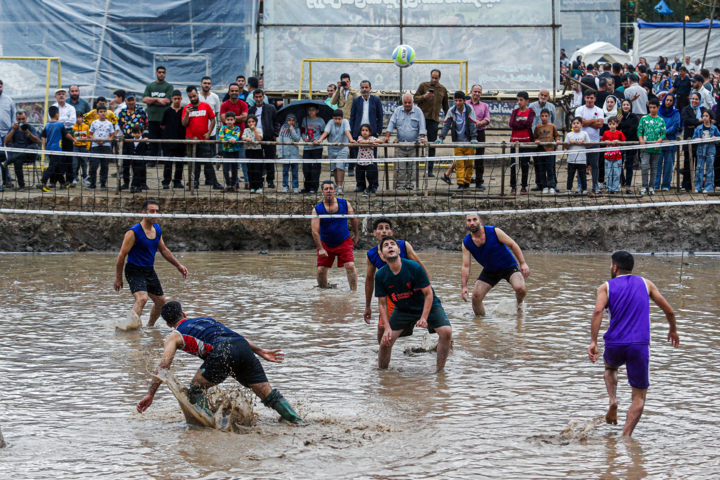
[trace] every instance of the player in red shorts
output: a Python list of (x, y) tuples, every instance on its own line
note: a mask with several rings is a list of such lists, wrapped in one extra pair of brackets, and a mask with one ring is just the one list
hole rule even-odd
[(338, 218), (327, 218), (327, 216), (338, 214), (353, 214), (354, 212), (349, 202), (344, 199), (340, 199), (335, 196), (336, 191), (335, 184), (328, 180), (322, 183), (321, 188), (324, 200), (313, 209), (313, 213), (317, 218), (312, 219), (312, 233), (318, 253), (317, 265), (318, 269), (317, 277), (319, 288), (328, 288), (327, 271), (333, 264), (336, 256), (338, 260), (338, 267), (345, 267), (350, 288), (354, 292), (357, 288), (357, 274), (354, 263), (353, 249), (358, 239), (358, 223), (356, 218), (349, 219), (354, 234), (351, 238), (348, 226), (348, 219), (344, 217)]

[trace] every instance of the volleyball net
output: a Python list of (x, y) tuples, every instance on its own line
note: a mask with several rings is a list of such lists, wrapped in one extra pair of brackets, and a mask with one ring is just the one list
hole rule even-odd
[[(138, 216), (146, 199), (159, 202), (161, 217), (244, 219), (287, 218), (313, 218), (313, 208), (322, 201), (322, 182), (332, 181), (344, 190), (337, 195), (348, 200), (356, 217), (411, 217), (477, 214), (526, 214), (719, 204), (720, 198), (714, 194), (714, 155), (707, 156), (709, 146), (717, 146), (720, 137), (644, 145), (628, 142), (620, 144), (587, 144), (587, 149), (567, 150), (569, 144), (524, 144), (500, 142), (441, 144), (381, 143), (373, 147), (375, 159), (274, 158), (278, 142), (260, 142), (244, 152), (229, 155), (217, 141), (107, 140), (105, 151), (58, 152), (0, 147), (0, 157), (9, 168), (4, 174), (5, 188), (0, 194), (0, 213), (90, 216)], [(119, 154), (139, 142), (160, 143), (162, 156)], [(597, 168), (578, 163), (577, 154), (600, 157)], [(327, 144), (323, 146), (348, 147), (351, 158), (359, 144)], [(605, 169), (605, 153), (611, 152), (617, 159)], [(45, 168), (39, 166), (42, 153), (50, 160)], [(647, 153), (659, 148), (676, 150), (668, 153)], [(19, 171), (23, 174), (25, 189), (19, 189)], [(318, 146), (297, 142), (301, 150)], [(430, 147), (436, 148), (436, 157), (428, 157)], [(353, 177), (348, 168), (351, 162), (355, 164)], [(430, 161), (434, 161), (433, 176), (430, 172)], [(593, 177), (598, 181), (597, 189), (593, 189)], [(655, 171), (650, 165), (659, 160)]]

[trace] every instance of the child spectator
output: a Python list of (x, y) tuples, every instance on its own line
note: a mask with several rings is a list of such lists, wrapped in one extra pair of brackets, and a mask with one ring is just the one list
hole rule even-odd
[[(246, 127), (241, 138), (245, 143), (246, 158), (250, 160), (257, 159), (262, 159), (262, 150), (261, 146), (258, 142), (262, 141), (263, 135), (262, 129), (257, 127), (257, 117), (254, 115), (248, 115), (246, 122)], [(263, 177), (262, 179), (263, 165), (261, 162), (254, 162), (250, 161), (248, 164), (248, 172), (250, 179), (250, 193), (263, 193)]]
[(73, 127), (73, 132), (74, 142), (73, 151), (80, 154), (73, 157), (72, 168), (72, 185), (76, 187), (78, 180), (78, 172), (82, 169), (81, 179), (83, 185), (89, 185), (87, 178), (87, 157), (82, 155), (89, 152), (91, 142), (87, 141), (90, 127), (83, 122), (83, 114), (78, 112), (76, 116), (76, 123)]
[[(378, 179), (378, 165), (373, 161), (375, 158), (375, 147), (368, 147), (362, 146), (358, 148), (358, 158), (356, 173), (357, 190), (362, 189), (364, 198), (376, 192), (379, 186)], [(382, 142), (372, 135), (372, 127), (368, 124), (363, 124), (360, 130), (361, 136), (358, 138), (357, 143), (367, 145), (376, 145)], [(367, 188), (366, 185), (366, 177), (367, 179)]]
[[(716, 152), (716, 143), (704, 143), (698, 145), (697, 152), (697, 164), (695, 178), (696, 192), (708, 193), (714, 191), (714, 164)], [(693, 139), (708, 139), (712, 137), (720, 137), (720, 131), (716, 126), (712, 124), (713, 116), (709, 110), (702, 112), (702, 124), (696, 127), (693, 135)]]
[(573, 181), (576, 174), (578, 175), (579, 179), (577, 194), (587, 194), (586, 156), (584, 143), (590, 142), (589, 134), (581, 129), (583, 121), (582, 117), (575, 117), (572, 121), (572, 131), (566, 135), (565, 142), (569, 144), (568, 151), (579, 151), (576, 153), (568, 154), (568, 165), (567, 188), (566, 194), (572, 194)]
[[(638, 128), (638, 136), (641, 146), (650, 143), (661, 143), (666, 137), (666, 124), (663, 118), (658, 115), (659, 102), (656, 98), (648, 102), (647, 106), (649, 113), (641, 118)], [(641, 166), (642, 188), (640, 192), (641, 195), (649, 194), (655, 195), (654, 183), (656, 178), (657, 165), (661, 153), (661, 147), (644, 149), (641, 153)]]
[[(50, 121), (44, 126), (42, 134), (43, 150), (62, 152), (61, 141), (66, 140), (70, 142), (74, 140), (59, 120), (60, 112), (58, 106), (51, 106), (48, 110)], [(48, 166), (43, 173), (40, 184), (35, 185), (44, 192), (51, 192), (46, 186), (49, 179), (52, 183), (51, 187), (59, 180), (61, 184), (61, 188), (69, 188), (69, 182), (65, 183), (65, 163), (62, 156), (58, 155), (49, 155), (49, 161)]]
[[(550, 118), (550, 111), (544, 107), (540, 113), (541, 123), (536, 126), (534, 132), (534, 139), (538, 147), (538, 152), (548, 152), (555, 151), (556, 147), (553, 145), (540, 146), (539, 143), (558, 142), (560, 137), (555, 125), (549, 122)], [(542, 190), (542, 194), (549, 194), (554, 195), (556, 192), (555, 155), (540, 155), (535, 158), (535, 167), (538, 172), (538, 176)]]
[[(98, 119), (92, 122), (89, 129), (89, 138), (93, 140), (91, 146), (91, 153), (103, 154), (108, 155), (112, 154), (112, 146), (103, 142), (94, 139), (100, 138), (113, 139), (116, 133), (116, 128), (114, 124), (106, 118), (107, 108), (104, 104), (97, 105), (97, 113)], [(90, 184), (87, 189), (96, 189), (97, 171), (100, 166), (100, 190), (107, 190), (107, 185), (109, 158), (106, 156), (101, 158), (97, 157), (91, 158), (89, 172)]]
[[(622, 152), (618, 150), (609, 150), (604, 153), (605, 161), (605, 172), (607, 184), (607, 193), (612, 194), (619, 192), (620, 178), (622, 167)], [(609, 130), (604, 132), (601, 141), (608, 142), (617, 143), (621, 141), (626, 141), (624, 134), (616, 129), (620, 123), (616, 116), (608, 118), (608, 124)]]
[[(136, 124), (131, 127), (131, 132), (132, 138), (124, 142), (123, 147), (123, 154), (130, 156), (149, 156), (149, 144), (138, 140), (148, 137), (143, 136), (143, 125)], [(141, 193), (143, 189), (148, 189), (147, 184), (147, 178), (146, 160), (140, 159), (129, 159), (128, 162), (132, 168), (132, 182), (130, 188), (130, 193)]]
[[(236, 118), (236, 114), (232, 111), (227, 111), (224, 115), (225, 123), (218, 133), (218, 140), (228, 143), (222, 143), (222, 158), (227, 159), (240, 159), (241, 138), (243, 133), (239, 127), (235, 126)], [(223, 173), (226, 186), (225, 192), (238, 191), (238, 162), (223, 162)]]
[[(320, 144), (326, 137), (330, 143), (343, 143), (347, 140), (350, 143), (356, 143), (352, 137), (351, 130), (348, 120), (343, 118), (344, 112), (340, 109), (333, 110), (333, 121), (328, 123), (319, 139), (315, 139), (313, 143)], [(343, 195), (343, 189), (345, 170), (345, 162), (348, 158), (349, 150), (348, 146), (328, 146), (328, 155), (331, 160), (330, 165), (330, 169), (334, 175), (335, 183), (337, 184), (336, 195)], [(340, 160), (336, 162), (332, 162), (332, 160)]]
[[(293, 145), (292, 142), (298, 142), (302, 140), (300, 129), (297, 124), (297, 118), (292, 114), (288, 114), (285, 122), (280, 129), (278, 141), (285, 145), (280, 145), (279, 152), (279, 158), (288, 159), (300, 159), (299, 148), (297, 145)], [(292, 192), (296, 194), (300, 193), (299, 184), (298, 163), (283, 163), (283, 186), (282, 193), (288, 193), (290, 188), (288, 181), (288, 175), (291, 171), (291, 180)]]

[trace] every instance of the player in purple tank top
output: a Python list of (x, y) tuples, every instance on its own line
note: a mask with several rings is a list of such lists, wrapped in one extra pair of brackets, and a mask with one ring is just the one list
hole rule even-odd
[(619, 251), (612, 254), (611, 269), (612, 280), (603, 284), (598, 290), (596, 306), (593, 313), (591, 327), (591, 343), (588, 349), (589, 358), (594, 364), (599, 358), (597, 339), (602, 321), (603, 311), (607, 309), (610, 317), (610, 324), (608, 330), (604, 336), (605, 346), (604, 356), (605, 370), (604, 378), (608, 393), (610, 406), (606, 416), (607, 423), (617, 424), (617, 414), (618, 404), (616, 398), (618, 378), (617, 369), (625, 363), (629, 382), (632, 388), (632, 404), (628, 410), (623, 436), (631, 436), (643, 412), (649, 381), (649, 354), (650, 332), (649, 300), (651, 299), (665, 314), (670, 327), (668, 338), (674, 348), (679, 345), (679, 337), (676, 330), (675, 315), (672, 308), (651, 281), (631, 274), (634, 264), (633, 256), (625, 251)]

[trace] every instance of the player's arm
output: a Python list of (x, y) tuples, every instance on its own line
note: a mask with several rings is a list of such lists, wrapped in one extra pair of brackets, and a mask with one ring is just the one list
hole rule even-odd
[(188, 274), (187, 268), (182, 265), (173, 255), (164, 243), (164, 241), (161, 236), (159, 243), (158, 249), (165, 260), (177, 268), (178, 271), (182, 274), (183, 278), (187, 278)]
[(471, 255), (469, 251), (466, 247), (462, 244), (463, 259), (461, 273), (461, 294), (464, 301), (467, 302), (468, 300), (469, 292), (467, 284), (469, 280), (471, 263)]
[(149, 408), (153, 401), (155, 395), (162, 382), (157, 376), (163, 369), (169, 369), (174, 358), (175, 353), (177, 349), (182, 347), (183, 343), (182, 337), (176, 330), (169, 335), (165, 341), (163, 356), (158, 367), (155, 371), (151, 385), (145, 397), (138, 402), (137, 407), (138, 412), (142, 413)]
[[(353, 245), (357, 244), (359, 237), (359, 231), (357, 218), (350, 218), (350, 224), (352, 231), (352, 237)], [(354, 211), (350, 203), (351, 202), (347, 202), (348, 214), (353, 215)]]
[(676, 320), (674, 312), (672, 308), (659, 291), (653, 282), (645, 280), (649, 287), (649, 296), (665, 314), (670, 327), (668, 335), (668, 341), (670, 341), (673, 347), (679, 347), (679, 337), (676, 328)]
[(530, 276), (530, 270), (524, 258), (522, 251), (515, 241), (506, 234), (499, 228), (494, 228), (499, 241), (504, 244), (508, 246), (512, 251), (514, 255), (519, 263), (521, 274), (526, 278)]
[(259, 356), (268, 361), (277, 363), (281, 363), (284, 359), (284, 353), (280, 349), (276, 350), (269, 350), (263, 349), (252, 343), (249, 339), (245, 338), (254, 353)]
[(122, 246), (117, 258), (116, 265), (116, 278), (114, 284), (114, 289), (119, 292), (123, 287), (122, 275), (126, 257), (134, 245), (135, 241), (135, 235), (133, 230), (128, 230), (125, 234)]
[(392, 330), (389, 323), (389, 319), (387, 303), (387, 296), (378, 297), (378, 303), (381, 320), (384, 326), (384, 332), (382, 340), (382, 343), (389, 347), (392, 336)]
[(376, 269), (375, 265), (371, 263), (369, 258), (366, 258), (367, 269), (366, 276), (365, 289), (366, 305), (364, 313), (364, 318), (365, 322), (369, 324), (372, 314), (371, 305), (373, 294)]
[(605, 283), (598, 288), (596, 304), (592, 315), (591, 326), (591, 343), (588, 349), (588, 354), (590, 359), (593, 363), (597, 360), (599, 356), (597, 344), (597, 339), (602, 322), (603, 312), (607, 305), (608, 299), (607, 284)]
[(429, 285), (421, 289), (421, 290), (425, 297), (423, 311), (419, 320), (415, 325), (421, 328), (428, 328), (427, 319), (432, 308), (434, 297), (431, 285)]
[(429, 275), (427, 270), (422, 261), (421, 261), (416, 253), (410, 243), (406, 241), (405, 243), (406, 247), (407, 258), (416, 262), (421, 265), (421, 266), (425, 272), (429, 279)]
[(327, 253), (323, 247), (320, 236), (320, 219), (315, 208), (313, 208), (313, 213), (316, 217), (311, 220), (311, 228), (312, 234), (318, 253), (322, 257), (327, 257)]

